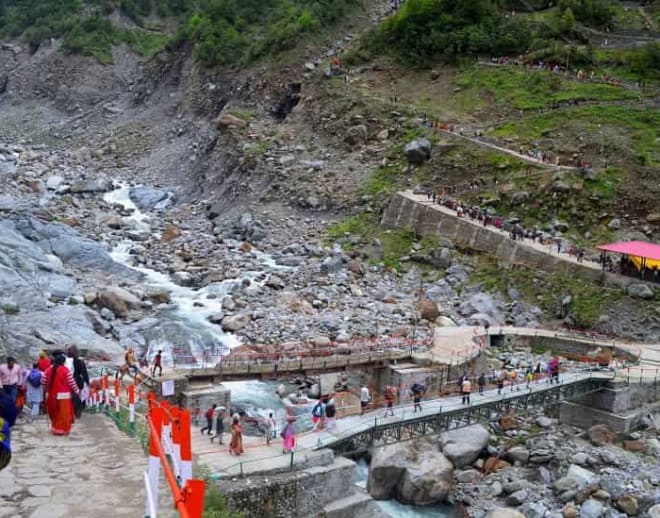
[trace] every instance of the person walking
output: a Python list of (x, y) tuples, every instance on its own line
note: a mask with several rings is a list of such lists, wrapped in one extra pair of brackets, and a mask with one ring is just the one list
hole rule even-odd
[(39, 354), (39, 360), (37, 361), (38, 367), (38, 368), (41, 372), (45, 372), (51, 365), (52, 363), (51, 359), (47, 355), (46, 351), (42, 350)]
[(411, 391), (413, 395), (414, 409), (414, 413), (416, 413), (418, 409), (422, 413), (421, 400), (423, 395), (425, 391), (425, 387), (418, 383), (414, 383), (411, 388)]
[(30, 420), (37, 418), (39, 416), (41, 403), (43, 402), (43, 389), (41, 381), (44, 374), (38, 369), (38, 363), (34, 363), (26, 378), (27, 398), (28, 403), (30, 406)]
[(393, 409), (393, 405), (395, 398), (395, 389), (391, 386), (387, 386), (385, 392), (384, 396), (387, 406), (385, 414), (386, 418), (389, 412), (389, 415), (394, 416)]
[(321, 399), (319, 399), (312, 409), (312, 413), (313, 431), (318, 431), (322, 429), (324, 424), (323, 420), (325, 416), (325, 409), (323, 403)]
[(287, 423), (282, 431), (280, 435), (283, 439), (283, 454), (289, 453), (295, 449), (296, 441), (296, 432), (295, 427), (293, 423), (296, 417), (290, 416), (287, 419)]
[(211, 443), (213, 443), (214, 439), (218, 437), (219, 444), (223, 446), (224, 420), (224, 415), (225, 407), (220, 406), (214, 410), (215, 420), (215, 425), (216, 433), (210, 439)]
[(486, 381), (485, 374), (483, 373), (482, 372), (478, 379), (478, 392), (479, 394), (483, 394)]
[(326, 423), (326, 427), (329, 431), (336, 427), (336, 406), (333, 397), (330, 397), (327, 402), (325, 407)]
[(265, 421), (265, 438), (267, 446), (269, 446), (273, 438), (274, 429), (276, 424), (271, 411), (268, 417)]
[(8, 356), (5, 363), (0, 366), (0, 390), (10, 397), (14, 405), (16, 404), (19, 384), (21, 380), (21, 367), (16, 362), (15, 358)]
[(155, 377), (155, 372), (157, 368), (159, 371), (159, 376), (162, 376), (162, 350), (159, 350), (155, 356), (153, 362), (152, 370), (151, 373), (152, 377)]
[(73, 374), (65, 365), (66, 360), (64, 354), (57, 354), (54, 359), (53, 364), (44, 374), (42, 378), (42, 383), (46, 388), (46, 404), (47, 410), (51, 423), (51, 432), (55, 435), (69, 435), (74, 420), (74, 411), (72, 397), (72, 393), (79, 396), (79, 389), (74, 379)]
[(242, 428), (239, 414), (234, 414), (232, 419), (231, 432), (231, 440), (229, 446), (229, 453), (239, 456), (244, 453), (243, 445)]
[(361, 414), (362, 415), (364, 415), (366, 409), (369, 404), (371, 397), (370, 398), (370, 393), (368, 387), (364, 384), (363, 384), (360, 391)]
[[(72, 362), (72, 373), (80, 394), (82, 393), (85, 386), (89, 387), (90, 381), (86, 365), (84, 361), (79, 356), (79, 352), (76, 345), (72, 345), (67, 349), (67, 354)], [(79, 395), (75, 395), (73, 400), (74, 406), (74, 414), (76, 418), (80, 418), (84, 410), (86, 403)]]
[(0, 472), (10, 463), (12, 454), (11, 449), (11, 429), (14, 425), (18, 414), (15, 404), (9, 395), (0, 391)]
[(213, 403), (211, 407), (207, 410), (205, 414), (206, 422), (206, 426), (200, 429), (202, 436), (206, 430), (209, 436), (212, 434), (213, 424), (213, 418), (215, 410), (217, 407), (217, 405)]
[(471, 383), (469, 379), (465, 378), (463, 381), (462, 386), (462, 403), (465, 404), (470, 404)]
[(498, 395), (500, 395), (502, 392), (504, 388), (504, 384), (505, 380), (504, 376), (501, 372), (497, 378)]

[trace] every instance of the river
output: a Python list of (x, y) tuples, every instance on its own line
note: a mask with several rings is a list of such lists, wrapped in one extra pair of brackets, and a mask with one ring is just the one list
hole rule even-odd
[[(194, 357), (203, 359), (206, 348), (228, 351), (241, 343), (235, 335), (223, 332), (219, 326), (210, 322), (207, 317), (222, 312), (222, 299), (245, 277), (257, 283), (263, 272), (248, 271), (242, 272), (239, 278), (211, 284), (203, 288), (194, 288), (177, 285), (167, 274), (136, 265), (130, 252), (135, 243), (127, 238), (119, 241), (110, 253), (114, 260), (144, 275), (144, 285), (170, 292), (171, 304), (157, 316), (175, 321), (184, 326), (187, 334), (188, 346)], [(256, 381), (224, 383), (231, 391), (232, 404), (247, 410), (250, 415), (257, 414), (266, 418), (271, 411), (281, 422), (286, 415), (285, 405), (276, 393), (277, 383)], [(450, 518), (454, 516), (450, 507), (445, 505), (424, 507), (408, 506), (392, 500), (377, 502), (383, 511), (393, 518)], [(141, 232), (152, 232), (149, 222), (150, 217), (139, 209), (130, 198), (130, 185), (120, 184), (118, 188), (106, 194), (103, 199), (108, 203), (119, 205), (132, 213), (125, 218), (133, 222), (134, 230)], [(164, 362), (172, 364), (175, 359), (173, 344), (164, 339), (159, 342), (150, 344), (150, 350), (145, 352), (150, 359), (155, 353), (155, 348), (162, 349)], [(280, 266), (267, 254), (255, 252), (265, 271), (289, 268)], [(365, 488), (368, 475), (368, 465), (361, 461), (358, 465), (358, 484)], [(306, 412), (296, 422), (300, 431), (311, 428), (311, 412)]]

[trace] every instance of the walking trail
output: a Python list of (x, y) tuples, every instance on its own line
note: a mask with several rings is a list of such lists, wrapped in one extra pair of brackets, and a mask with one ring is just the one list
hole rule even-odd
[(13, 456), (9, 466), (0, 472), (0, 518), (65, 518), (89, 516), (125, 518), (133, 518), (144, 515), (145, 499), (143, 477), (147, 461), (138, 441), (119, 431), (110, 419), (100, 414), (86, 414), (74, 423), (71, 434), (64, 437), (52, 435), (49, 430), (47, 418), (42, 416), (31, 424), (23, 416), (12, 429), (12, 444)]

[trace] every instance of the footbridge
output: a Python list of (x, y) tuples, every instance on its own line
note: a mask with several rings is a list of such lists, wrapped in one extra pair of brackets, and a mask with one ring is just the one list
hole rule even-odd
[(383, 417), (384, 410), (374, 411), (366, 415), (346, 417), (338, 421), (336, 429), (326, 430), (304, 436), (299, 441), (299, 447), (315, 449), (329, 448), (341, 455), (362, 453), (374, 448), (431, 435), (481, 422), (495, 421), (510, 411), (520, 412), (556, 405), (561, 401), (583, 396), (597, 391), (616, 376), (613, 370), (599, 371), (579, 371), (563, 375), (558, 383), (551, 384), (544, 380), (527, 385), (522, 384), (512, 388), (508, 386), (500, 393), (495, 389), (486, 390), (483, 394), (471, 394), (472, 404), (463, 404), (460, 397), (446, 397), (422, 401), (422, 411), (415, 412), (413, 406), (409, 404), (397, 407), (393, 416)]

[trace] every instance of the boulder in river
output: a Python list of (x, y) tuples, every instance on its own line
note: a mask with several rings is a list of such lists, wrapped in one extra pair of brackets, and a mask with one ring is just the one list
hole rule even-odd
[(490, 437), (489, 432), (482, 425), (478, 424), (442, 433), (439, 438), (440, 445), (443, 453), (457, 468), (461, 468), (474, 462), (482, 451), (488, 444)]
[(147, 211), (164, 209), (170, 206), (174, 201), (174, 196), (171, 192), (160, 189), (144, 186), (137, 187), (131, 187), (129, 190), (129, 197), (134, 204), (142, 211)]
[(138, 309), (141, 305), (140, 300), (134, 295), (125, 289), (117, 287), (110, 287), (100, 292), (97, 297), (96, 302), (100, 307), (110, 309), (118, 317), (126, 317), (129, 309)]
[(486, 514), (486, 518), (525, 518), (525, 515), (518, 511), (511, 508), (497, 507), (492, 509)]
[(105, 178), (95, 178), (95, 179), (77, 182), (71, 185), (70, 192), (75, 193), (100, 193), (107, 192), (112, 190), (113, 186), (111, 181)]
[(245, 327), (250, 321), (250, 316), (246, 314), (237, 314), (224, 317), (221, 323), (223, 330), (233, 332), (237, 331)]
[(606, 444), (612, 443), (616, 438), (616, 433), (611, 430), (607, 425), (601, 424), (597, 424), (590, 427), (588, 431), (588, 435), (591, 442), (596, 446), (603, 446)]
[(389, 499), (394, 498), (403, 503), (417, 505), (426, 505), (446, 501), (450, 494), (453, 486), (453, 466), (428, 438), (390, 445), (376, 449), (372, 458), (367, 488), (370, 494), (376, 499)]

